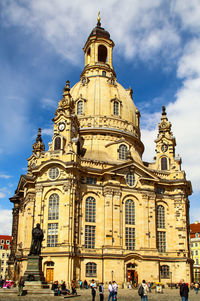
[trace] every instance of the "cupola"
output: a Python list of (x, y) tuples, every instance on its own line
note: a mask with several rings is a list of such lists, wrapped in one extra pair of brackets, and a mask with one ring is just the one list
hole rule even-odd
[(83, 49), (85, 54), (85, 66), (83, 71), (81, 75), (82, 77), (86, 73), (88, 77), (91, 76), (98, 75), (102, 75), (102, 71), (111, 73), (110, 76), (114, 75), (116, 77), (115, 72), (113, 68), (112, 61), (112, 53), (114, 45), (114, 42), (110, 39), (110, 35), (102, 26), (101, 28), (101, 23), (100, 12), (98, 15), (96, 27), (93, 29), (87, 40)]

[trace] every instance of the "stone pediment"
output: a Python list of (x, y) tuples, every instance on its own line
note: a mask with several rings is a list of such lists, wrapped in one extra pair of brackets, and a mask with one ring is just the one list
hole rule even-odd
[(148, 168), (132, 161), (130, 162), (131, 161), (124, 163), (104, 170), (103, 174), (108, 174), (125, 176), (128, 173), (132, 172), (136, 174), (137, 174), (140, 179), (158, 181), (159, 179), (157, 176), (147, 169)]

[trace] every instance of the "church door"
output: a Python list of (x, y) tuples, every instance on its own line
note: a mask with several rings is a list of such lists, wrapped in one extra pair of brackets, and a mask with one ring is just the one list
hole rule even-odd
[(53, 275), (54, 277), (54, 268), (47, 268), (46, 271), (46, 279), (47, 283), (53, 282), (53, 277), (54, 279)]

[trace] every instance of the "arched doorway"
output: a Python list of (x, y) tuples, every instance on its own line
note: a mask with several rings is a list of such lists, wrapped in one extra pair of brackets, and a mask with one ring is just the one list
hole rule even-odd
[(138, 283), (138, 274), (136, 270), (136, 264), (134, 263), (128, 263), (126, 267), (127, 267), (126, 269), (127, 273), (126, 274), (127, 279), (126, 280), (135, 287), (137, 287)]

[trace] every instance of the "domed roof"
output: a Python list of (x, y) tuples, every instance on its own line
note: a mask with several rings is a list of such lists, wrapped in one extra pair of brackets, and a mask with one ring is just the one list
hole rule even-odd
[[(138, 121), (138, 111), (132, 99), (131, 94), (132, 91), (129, 89), (127, 90), (123, 88), (123, 86), (116, 82), (116, 80), (111, 82), (109, 78), (101, 76), (88, 77), (88, 81), (85, 85), (81, 80), (71, 88), (71, 94), (76, 104), (80, 100), (82, 99), (84, 103), (84, 110), (83, 115), (78, 115), (78, 118), (95, 117), (104, 117), (111, 118), (116, 125), (120, 130), (120, 120), (121, 122), (121, 130), (125, 130), (132, 132), (136, 131), (138, 137), (140, 136), (139, 132)], [(118, 114), (115, 114), (113, 110), (114, 106), (114, 102), (118, 102), (118, 107), (119, 109)]]
[(108, 31), (107, 31), (103, 28), (102, 27), (97, 25), (95, 28), (94, 27), (89, 37), (93, 36), (102, 37), (110, 39), (110, 35)]

